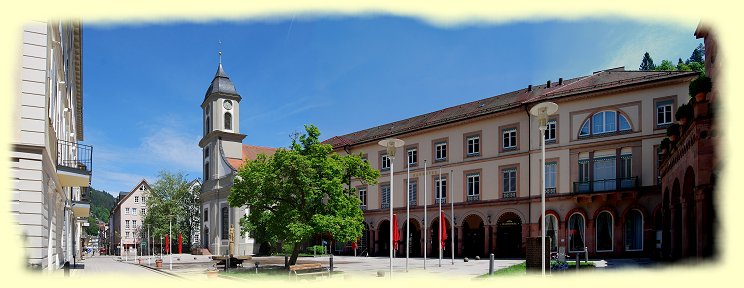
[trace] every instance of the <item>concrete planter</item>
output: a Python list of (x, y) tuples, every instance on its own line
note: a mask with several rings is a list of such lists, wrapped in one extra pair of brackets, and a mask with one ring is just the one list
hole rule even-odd
[(207, 278), (214, 278), (218, 277), (218, 273), (220, 273), (216, 270), (207, 270), (206, 275), (207, 273)]

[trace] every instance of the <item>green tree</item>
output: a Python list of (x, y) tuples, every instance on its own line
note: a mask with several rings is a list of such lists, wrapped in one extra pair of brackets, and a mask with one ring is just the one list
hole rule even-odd
[(705, 68), (703, 63), (697, 62), (689, 62), (689, 67), (690, 67), (692, 71), (701, 72), (699, 73), (705, 74)]
[(701, 42), (693, 51), (688, 61), (693, 62), (704, 63), (704, 60), (705, 50), (704, 46)]
[(646, 52), (643, 57), (642, 62), (639, 68), (639, 70), (646, 71), (655, 70), (655, 66), (653, 62), (653, 60), (648, 52)]
[(98, 227), (96, 218), (93, 216), (89, 216), (88, 218), (88, 222), (89, 226), (87, 228), (86, 226), (86, 231), (87, 235), (96, 236), (98, 236), (99, 232), (99, 228)]
[(678, 62), (676, 68), (679, 71), (692, 71), (688, 64), (684, 63), (680, 57), (678, 60)]
[(174, 248), (177, 243), (177, 234), (182, 233), (183, 243), (190, 243), (189, 227), (183, 223), (188, 223), (189, 216), (188, 211), (189, 208), (184, 204), (189, 202), (183, 199), (189, 198), (190, 189), (188, 183), (185, 179), (185, 175), (181, 172), (175, 173), (164, 171), (160, 171), (157, 180), (151, 188), (147, 195), (147, 212), (145, 216), (143, 229), (150, 228), (150, 234), (156, 239), (163, 237), (169, 233), (169, 223), (172, 227), (171, 232), (176, 237), (170, 237)]
[(354, 241), (361, 236), (363, 227), (363, 214), (359, 207), (360, 201), (355, 195), (353, 188), (345, 189), (346, 178), (350, 176), (366, 183), (374, 184), (380, 173), (373, 169), (358, 155), (349, 155), (341, 156), (333, 152), (330, 145), (320, 143), (319, 139), (320, 131), (313, 125), (305, 125), (306, 134), (293, 137), (291, 146), (287, 149), (278, 149), (272, 157), (260, 155), (240, 168), (227, 202), (234, 207), (248, 206), (252, 211), (241, 219), (241, 233), (248, 233), (261, 242), (278, 243), (292, 246), (290, 265), (295, 264), (303, 242), (316, 235), (330, 235), (338, 242)]
[(662, 62), (660, 65), (656, 66), (654, 70), (661, 71), (672, 71), (677, 70), (675, 65), (670, 61), (668, 60), (662, 60)]

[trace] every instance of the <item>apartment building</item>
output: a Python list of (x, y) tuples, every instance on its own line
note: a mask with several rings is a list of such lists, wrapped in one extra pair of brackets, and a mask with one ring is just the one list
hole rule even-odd
[(13, 131), (10, 163), (12, 183), (11, 214), (21, 236), (25, 257), (29, 267), (34, 270), (53, 270), (59, 268), (67, 262), (74, 264), (81, 254), (81, 244), (84, 240), (83, 223), (87, 223), (90, 207), (87, 190), (90, 185), (92, 170), (92, 147), (79, 143), (84, 140), (83, 125), (82, 62), (82, 31), (80, 22), (33, 21), (23, 26), (19, 73), (14, 98)]
[[(540, 236), (541, 210), (541, 138), (537, 120), (529, 114), (530, 107), (548, 100), (559, 105), (558, 113), (549, 118), (545, 139), (546, 228), (551, 250), (572, 253), (587, 250), (590, 257), (648, 257), (658, 250), (656, 232), (662, 229), (656, 220), (661, 214), (661, 196), (658, 169), (660, 159), (656, 147), (665, 136), (665, 128), (673, 122), (672, 112), (688, 99), (688, 84), (698, 74), (691, 72), (663, 71), (629, 71), (620, 66), (572, 79), (552, 81), (518, 90), (332, 138), (325, 140), (340, 154), (362, 154), (373, 167), (382, 173), (375, 186), (352, 180), (352, 187), (356, 188), (365, 217), (365, 230), (358, 246), (373, 255), (384, 256), (389, 254), (389, 209), (391, 198), (401, 234), (406, 235), (406, 196), (410, 202), (411, 211), (409, 243), (412, 257), (422, 256), (426, 234), (428, 255), (438, 255), (438, 202), (443, 203), (444, 221), (449, 236), (446, 240), (444, 253), (447, 258), (453, 251), (459, 257), (485, 256), (492, 252), (498, 257), (524, 257), (526, 238)], [(405, 142), (393, 160), (377, 141), (397, 137)], [(391, 163), (395, 168), (394, 183), (390, 181)], [(411, 179), (406, 178), (406, 167), (410, 167)], [(399, 247), (405, 247), (406, 237), (402, 237)], [(398, 256), (404, 255), (406, 249), (398, 249)]]
[(147, 210), (146, 201), (151, 189), (149, 183), (143, 179), (129, 192), (120, 192), (117, 198), (117, 202), (110, 214), (109, 226), (111, 231), (109, 234), (110, 247), (115, 250), (114, 255), (125, 255), (121, 253), (130, 253), (127, 255), (136, 255), (136, 249), (140, 243), (146, 243), (146, 238), (143, 233), (146, 233), (146, 229), (143, 224)]

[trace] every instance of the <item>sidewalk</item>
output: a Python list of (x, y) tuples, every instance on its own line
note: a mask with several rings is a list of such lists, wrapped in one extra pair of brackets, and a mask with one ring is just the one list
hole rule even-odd
[[(169, 277), (162, 274), (140, 266), (121, 262), (116, 260), (119, 256), (91, 256), (82, 261), (77, 261), (76, 267), (71, 267), (70, 272), (70, 277), (108, 276), (114, 274), (118, 274), (122, 276), (133, 277), (139, 277), (143, 276), (148, 277)], [(59, 273), (64, 274), (64, 269), (60, 269), (56, 271)]]

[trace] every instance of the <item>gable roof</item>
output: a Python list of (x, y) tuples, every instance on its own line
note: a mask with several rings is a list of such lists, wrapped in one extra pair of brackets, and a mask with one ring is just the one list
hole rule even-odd
[(144, 179), (142, 179), (131, 191), (127, 192), (120, 192), (117, 200), (116, 206), (111, 210), (115, 210), (118, 209), (121, 204), (122, 203), (132, 195), (135, 194), (132, 192), (135, 192), (141, 185), (145, 185), (147, 190), (151, 190), (151, 188), (148, 182)]
[(355, 145), (375, 141), (402, 134), (433, 127), (516, 108), (535, 102), (619, 88), (682, 77), (688, 77), (697, 76), (697, 72), (675, 71), (627, 71), (622, 67), (595, 72), (591, 75), (579, 77), (562, 81), (561, 86), (554, 82), (549, 88), (546, 84), (532, 86), (531, 90), (526, 88), (451, 107), (386, 124), (350, 133), (345, 135), (335, 136), (323, 141), (323, 143), (332, 145), (334, 149), (349, 145)]

